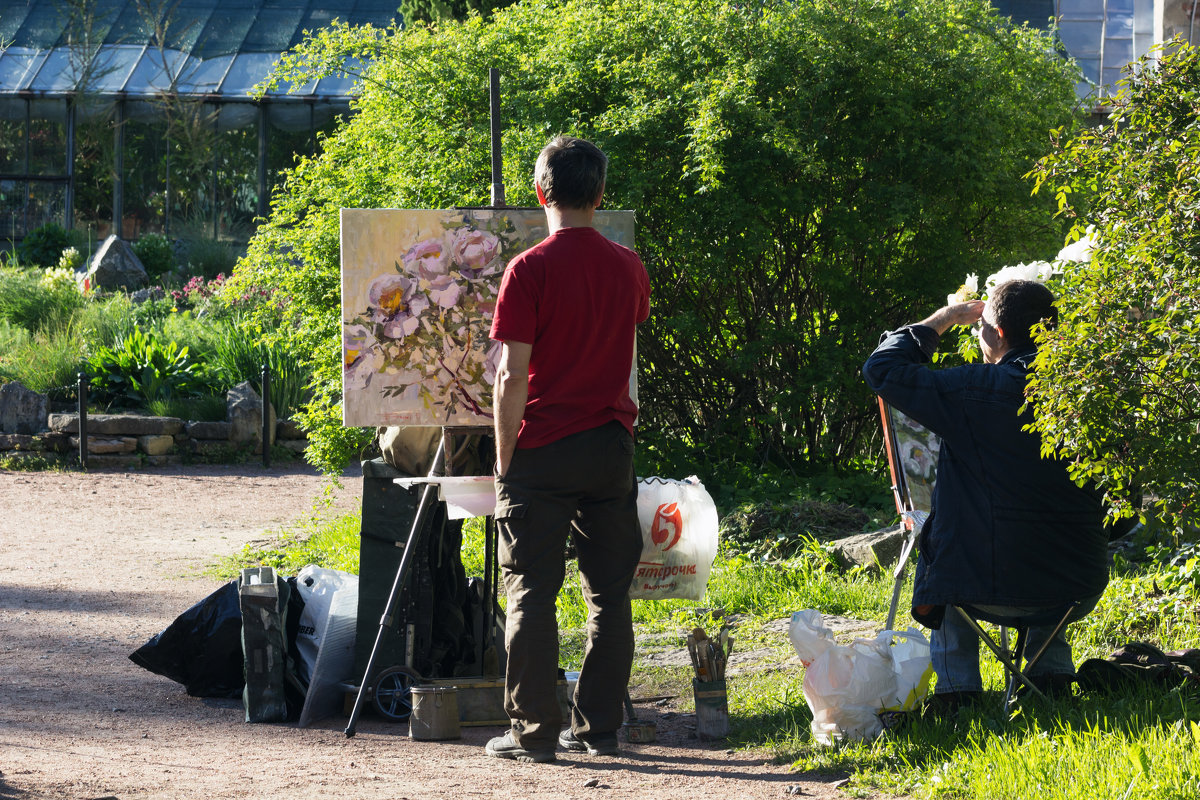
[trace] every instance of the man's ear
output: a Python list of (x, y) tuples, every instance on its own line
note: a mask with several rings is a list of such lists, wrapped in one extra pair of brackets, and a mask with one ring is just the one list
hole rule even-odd
[(535, 181), (535, 189), (536, 193), (539, 203), (543, 206), (547, 205), (547, 203), (544, 192), (542, 188), (539, 183)]
[(605, 186), (602, 185), (601, 189), (597, 196), (594, 204), (594, 208), (599, 208), (602, 203), (603, 199), (604, 192)]

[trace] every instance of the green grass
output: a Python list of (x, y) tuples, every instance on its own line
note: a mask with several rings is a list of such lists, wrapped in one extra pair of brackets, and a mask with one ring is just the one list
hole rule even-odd
[[(881, 628), (891, 591), (891, 577), (837, 572), (821, 547), (811, 542), (796, 557), (774, 563), (724, 555), (717, 559), (703, 601), (633, 602), (643, 654), (655, 649), (684, 650), (684, 632), (696, 624), (712, 625), (705, 610), (719, 608), (736, 617), (737, 651), (760, 653), (759, 668), (729, 678), (730, 746), (754, 749), (780, 764), (789, 764), (798, 777), (850, 777), (847, 796), (901, 796), (919, 798), (982, 798), (989, 800), (1105, 798), (1162, 800), (1200, 797), (1200, 689), (1168, 690), (1146, 685), (1114, 695), (1085, 695), (1066, 700), (1024, 702), (1010, 715), (1001, 710), (1002, 670), (988, 654), (981, 659), (987, 702), (946, 722), (914, 715), (874, 741), (821, 746), (810, 735), (811, 714), (803, 694), (803, 669), (787, 663), (795, 656), (784, 634), (764, 624), (804, 608), (873, 621)], [(1200, 611), (1200, 556), (1187, 546), (1172, 554), (1153, 544), (1133, 562), (1119, 558), (1104, 598), (1093, 614), (1069, 629), (1076, 661), (1105, 656), (1128, 640), (1141, 639), (1172, 649), (1197, 646), (1196, 620)], [(291, 572), (310, 562), (356, 571), (358, 515), (312, 521), (263, 549), (247, 548), (237, 566), (269, 563)], [(575, 670), (582, 656), (585, 612), (575, 573), (571, 568), (559, 599), (560, 665)], [(631, 683), (637, 696), (673, 695), (678, 710), (691, 711), (691, 667), (636, 665)], [(483, 573), (483, 521), (470, 519), (464, 526), (463, 560), (469, 575)]]

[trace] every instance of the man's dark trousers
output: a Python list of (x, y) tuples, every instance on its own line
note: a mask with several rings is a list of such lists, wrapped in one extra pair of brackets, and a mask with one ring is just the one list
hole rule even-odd
[(506, 475), (497, 481), (496, 519), (499, 535), (499, 564), (503, 568), (507, 599), (505, 705), (517, 743), (526, 750), (554, 750), (563, 721), (556, 695), (559, 644), (555, 601), (564, 579), (567, 533), (573, 533), (584, 597), (589, 609), (586, 648), (574, 699), (571, 728), (583, 739), (615, 733), (623, 721), (622, 706), (633, 659), (632, 611), (628, 594), (643, 545), (636, 510), (637, 486), (633, 468), (634, 439), (621, 423), (613, 422), (563, 438), (541, 447), (516, 450)]

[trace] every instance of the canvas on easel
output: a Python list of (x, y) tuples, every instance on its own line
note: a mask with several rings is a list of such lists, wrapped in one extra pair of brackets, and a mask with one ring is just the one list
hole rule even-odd
[(878, 398), (894, 499), (905, 530), (905, 538), (900, 557), (894, 571), (894, 585), (886, 627), (891, 630), (894, 625), (907, 562), (916, 544), (917, 537), (932, 508), (932, 494), (936, 479), (940, 440), (936, 435), (880, 398)]
[[(343, 423), (347, 426), (490, 426), (492, 421), (492, 386), (501, 348), (488, 337), (502, 276), (509, 260), (548, 236), (545, 212), (539, 208), (485, 208), (446, 210), (346, 209), (340, 210), (343, 365)], [(596, 211), (593, 224), (607, 238), (632, 249), (635, 214), (630, 211)], [(629, 384), (636, 402), (636, 367)]]

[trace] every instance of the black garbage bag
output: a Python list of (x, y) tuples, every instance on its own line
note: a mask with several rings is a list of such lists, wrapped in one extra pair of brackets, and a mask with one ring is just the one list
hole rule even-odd
[[(184, 612), (166, 628), (128, 656), (134, 663), (150, 671), (180, 683), (190, 696), (216, 698), (242, 698), (245, 685), (244, 658), (242, 639), (242, 612), (240, 602), (240, 578), (226, 584)], [(299, 621), (304, 602), (298, 591), (287, 591), (286, 634), (288, 648), (294, 652)], [(304, 686), (294, 681), (294, 667), (289, 670), (288, 701), (289, 717), (297, 716), (303, 701)], [(287, 578), (288, 589), (294, 589), (295, 577)]]
[(189, 695), (200, 697), (240, 698), (244, 687), (243, 656), (241, 637), (242, 622), (239, 601), (239, 580), (233, 580), (188, 609), (166, 628), (129, 656), (135, 664), (182, 684)]

